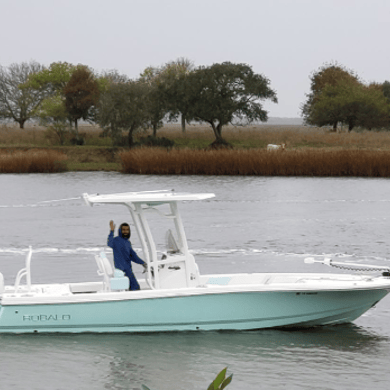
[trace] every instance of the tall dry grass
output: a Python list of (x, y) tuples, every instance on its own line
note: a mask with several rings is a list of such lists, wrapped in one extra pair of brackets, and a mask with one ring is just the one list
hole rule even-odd
[(177, 150), (167, 151), (156, 149), (140, 149), (120, 153), (123, 173), (145, 174), (224, 175), (292, 176), (349, 176), (372, 177), (390, 177), (390, 152), (380, 151), (336, 150), (325, 151), (321, 150), (310, 150), (275, 152), (268, 152), (264, 150), (221, 150), (217, 151), (195, 150)]
[[(19, 127), (10, 124), (6, 125), (0, 125), (0, 146), (27, 146), (44, 147), (56, 145), (60, 145), (58, 137), (55, 133), (42, 126), (34, 125), (26, 125), (25, 129), (20, 129)], [(106, 146), (111, 146), (111, 140), (108, 138), (102, 138), (98, 136), (102, 133), (102, 129), (98, 126), (86, 125), (81, 125), (79, 128), (79, 133), (85, 140), (87, 145)], [(70, 140), (75, 137), (74, 133), (68, 132), (65, 136), (65, 144), (72, 145)]]
[(15, 126), (11, 125), (0, 125), (0, 145), (8, 146), (23, 145), (47, 145), (47, 142), (45, 138), (45, 129), (42, 127), (30, 127), (25, 129), (21, 129)]
[(63, 172), (67, 170), (66, 161), (68, 157), (64, 154), (56, 151), (48, 151), (30, 150), (25, 152), (21, 151), (9, 153), (0, 154), (0, 173), (48, 173)]

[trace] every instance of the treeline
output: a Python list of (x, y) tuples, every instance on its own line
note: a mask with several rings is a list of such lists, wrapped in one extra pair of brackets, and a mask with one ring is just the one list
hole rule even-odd
[[(78, 131), (78, 122), (82, 119), (98, 124), (103, 130), (102, 135), (111, 137), (114, 145), (134, 145), (134, 134), (140, 129), (153, 128), (153, 141), (164, 119), (175, 120), (181, 119), (183, 132), (187, 122), (195, 121), (209, 124), (215, 137), (214, 146), (227, 145), (222, 136), (223, 127), (229, 124), (267, 121), (268, 113), (262, 108), (262, 102), (266, 100), (277, 102), (276, 92), (270, 87), (270, 80), (260, 74), (256, 74), (249, 65), (226, 62), (205, 66), (195, 67), (191, 61), (182, 58), (159, 67), (147, 67), (137, 79), (131, 79), (115, 71), (98, 74), (85, 65), (74, 65), (63, 62), (56, 62), (47, 67), (33, 61), (0, 68), (0, 119), (17, 121), (22, 129), (26, 121), (33, 118), (39, 119), (40, 123), (56, 135), (60, 144), (64, 144), (70, 132), (74, 133), (73, 143), (82, 144), (83, 140)], [(390, 129), (390, 84), (387, 80), (383, 84), (375, 83), (365, 85), (354, 72), (336, 64), (330, 64), (321, 67), (311, 75), (311, 89), (302, 105), (302, 115), (306, 124), (318, 126), (332, 126), (336, 131), (338, 124), (347, 124), (349, 131), (358, 126), (368, 129)]]
[(41, 124), (50, 128), (58, 137), (58, 141), (63, 144), (71, 123), (75, 136), (76, 143), (82, 143), (78, 131), (78, 121), (82, 119), (91, 121), (101, 126), (104, 135), (111, 136), (114, 145), (119, 145), (123, 142), (122, 133), (127, 132), (127, 145), (133, 146), (133, 134), (141, 128), (152, 127), (154, 137), (164, 118), (175, 120), (181, 117), (183, 130), (186, 122), (192, 121), (205, 122), (211, 126), (217, 144), (225, 144), (222, 134), (222, 127), (236, 120), (267, 121), (267, 113), (262, 107), (262, 101), (268, 99), (277, 102), (276, 94), (270, 87), (270, 81), (264, 76), (254, 73), (251, 67), (245, 64), (236, 64), (228, 62), (195, 68), (191, 62), (185, 59), (180, 59), (158, 67), (147, 67), (137, 80), (133, 80), (115, 71), (98, 75), (85, 65), (75, 65), (59, 62), (53, 63), (47, 68), (35, 62), (10, 65), (8, 68), (0, 67), (0, 118), (15, 120), (23, 128), (25, 122), (32, 118), (39, 118)]

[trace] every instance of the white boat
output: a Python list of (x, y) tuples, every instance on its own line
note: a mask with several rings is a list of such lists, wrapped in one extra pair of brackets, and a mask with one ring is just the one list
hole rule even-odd
[[(59, 332), (140, 332), (226, 330), (243, 330), (276, 327), (307, 327), (339, 324), (353, 321), (379, 302), (390, 292), (389, 267), (354, 265), (361, 269), (367, 268), (368, 274), (296, 273), (247, 273), (202, 275), (189, 249), (182, 221), (178, 209), (178, 202), (212, 199), (215, 194), (195, 194), (160, 191), (156, 192), (138, 192), (102, 195), (83, 194), (84, 201), (91, 206), (98, 204), (121, 205), (127, 208), (130, 213), (142, 247), (142, 258), (149, 264), (145, 279), (139, 280), (141, 291), (128, 291), (128, 280), (121, 271), (114, 269), (112, 263), (103, 252), (96, 256), (97, 269), (102, 281), (94, 282), (51, 284), (34, 284), (31, 277), (32, 248), (28, 251), (25, 267), (17, 273), (14, 285), (4, 287), (4, 278), (0, 273), (0, 333)], [(166, 235), (167, 246), (166, 253), (159, 254), (146, 216), (149, 212), (158, 214), (172, 224)], [(328, 259), (323, 262), (328, 265), (341, 265)], [(305, 261), (311, 263), (316, 261), (310, 258)]]

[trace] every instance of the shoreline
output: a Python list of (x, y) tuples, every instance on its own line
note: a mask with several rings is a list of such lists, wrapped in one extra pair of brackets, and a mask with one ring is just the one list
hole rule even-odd
[[(10, 156), (25, 153), (31, 155), (38, 152), (61, 155), (61, 159), (66, 171), (77, 172), (110, 171), (137, 174), (237, 175), (282, 176), (300, 175), (307, 176), (350, 176), (354, 173), (366, 177), (388, 177), (387, 168), (390, 164), (390, 132), (360, 130), (349, 133), (345, 132), (336, 133), (322, 128), (312, 128), (290, 125), (278, 126), (267, 124), (242, 128), (227, 125), (222, 134), (225, 140), (232, 145), (232, 149), (210, 150), (209, 146), (215, 139), (210, 127), (189, 125), (185, 134), (179, 127), (167, 126), (158, 130), (157, 138), (165, 137), (174, 142), (174, 146), (168, 150), (164, 148), (139, 147), (132, 149), (111, 146), (111, 138), (102, 137), (102, 130), (96, 126), (80, 126), (80, 133), (87, 144), (80, 146), (70, 145), (70, 139), (62, 147), (47, 129), (35, 127), (22, 130), (9, 127), (1, 127), (0, 132), (0, 172), (7, 173), (7, 167), (4, 168), (5, 158), (11, 166)], [(266, 152), (267, 144), (286, 144), (286, 150), (282, 152)], [(369, 169), (360, 168), (360, 173), (353, 167), (360, 165), (363, 156)], [(150, 131), (138, 133), (135, 138), (136, 143), (143, 137), (150, 135)], [(123, 155), (132, 155), (125, 168), (123, 162)], [(14, 169), (9, 172), (26, 172), (26, 169)]]

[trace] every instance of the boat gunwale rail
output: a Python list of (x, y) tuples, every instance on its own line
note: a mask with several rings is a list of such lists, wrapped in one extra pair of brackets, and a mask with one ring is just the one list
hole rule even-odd
[[(3, 294), (2, 306), (45, 304), (66, 304), (89, 303), (100, 303), (118, 301), (134, 300), (155, 299), (178, 298), (192, 296), (251, 293), (283, 293), (306, 292), (321, 292), (350, 291), (351, 287), (351, 283), (341, 285), (325, 286), (323, 285), (313, 289), (313, 285), (290, 283), (287, 289), (285, 284), (277, 284), (275, 283), (270, 290), (269, 285), (260, 284), (224, 286), (216, 285), (211, 285), (186, 288), (168, 289), (150, 290), (130, 291), (108, 292), (99, 291), (93, 294), (87, 293), (83, 293), (63, 295), (48, 295), (42, 294), (30, 296), (10, 296), (10, 294)], [(378, 283), (374, 285), (370, 283), (370, 286), (364, 285), (367, 281), (363, 281), (357, 286), (355, 281), (349, 281), (354, 283), (353, 291), (376, 290), (390, 290), (390, 280), (386, 278), (386, 283)], [(382, 281), (381, 277), (376, 279)]]

